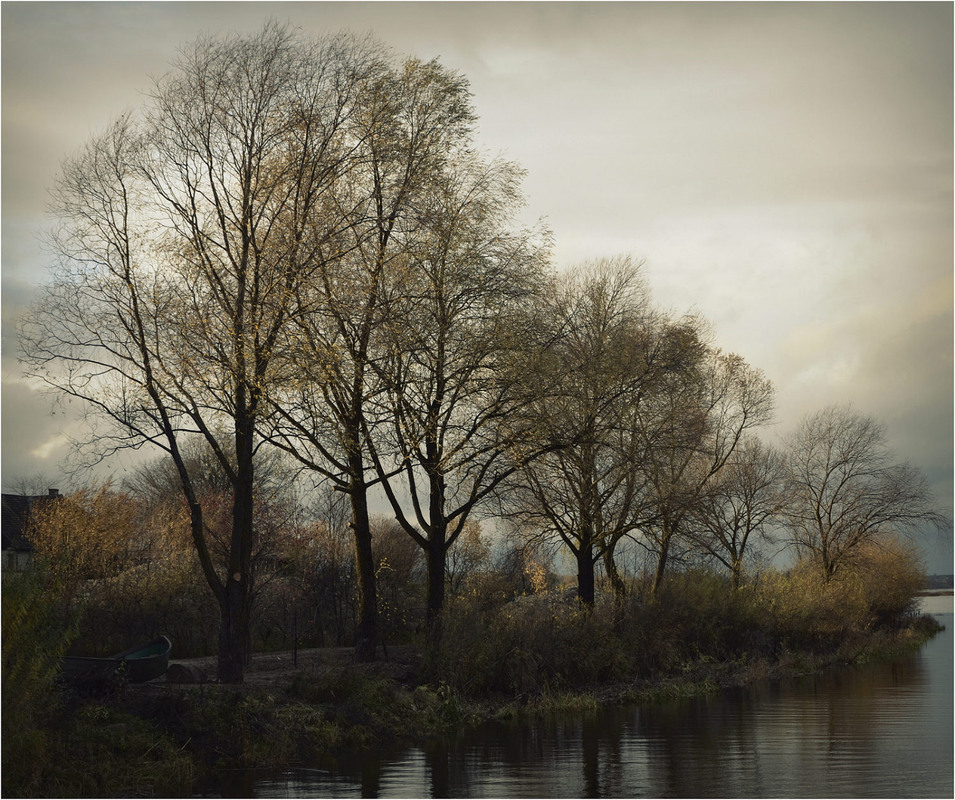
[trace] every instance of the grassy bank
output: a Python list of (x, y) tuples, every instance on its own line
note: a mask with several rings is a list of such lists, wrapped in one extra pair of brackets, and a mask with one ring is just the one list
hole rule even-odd
[[(844, 662), (841, 654), (834, 652), (789, 654), (781, 661), (700, 662), (686, 665), (679, 673), (570, 690), (543, 690), (514, 697), (463, 695), (446, 685), (418, 685), (375, 674), (356, 665), (297, 671), (286, 683), (232, 687), (222, 685), (121, 687), (105, 698), (73, 698), (61, 710), (61, 725), (47, 733), (40, 747), (31, 748), (29, 768), (4, 773), (4, 796), (189, 796), (195, 785), (221, 769), (274, 768), (313, 763), (326, 755), (375, 749), (383, 744), (422, 742), (492, 718), (506, 721), (557, 713), (590, 714), (609, 704), (667, 702), (765, 678), (799, 674)], [(867, 652), (869, 659), (913, 649), (930, 636), (930, 626), (921, 623), (885, 636)]]
[(301, 655), (296, 665), (277, 656), (257, 656), (242, 687), (210, 683), (183, 687), (159, 681), (141, 686), (117, 686), (108, 694), (90, 698), (59, 690), (36, 695), (29, 722), (17, 730), (5, 717), (3, 796), (188, 796), (198, 781), (222, 768), (268, 768), (311, 763), (328, 754), (356, 752), (398, 742), (422, 742), (492, 718), (507, 720), (554, 712), (593, 713), (606, 704), (661, 702), (772, 678), (815, 672), (836, 665), (864, 663), (914, 650), (939, 630), (935, 619), (906, 613), (876, 614), (863, 586), (843, 585), (822, 589), (794, 583), (810, 579), (797, 574), (735, 592), (710, 575), (683, 575), (652, 600), (636, 591), (625, 603), (605, 602), (587, 610), (553, 593), (496, 604), (477, 593), (458, 597), (449, 605), (440, 646), (426, 650), (421, 644), (389, 649), (390, 660), (371, 664), (354, 664), (349, 650), (317, 650)]

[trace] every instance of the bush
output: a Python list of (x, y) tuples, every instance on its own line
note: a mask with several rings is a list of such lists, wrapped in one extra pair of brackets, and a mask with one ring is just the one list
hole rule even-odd
[(218, 633), (218, 610), (216, 602), (201, 573), (197, 557), (190, 551), (180, 550), (166, 554), (163, 558), (133, 566), (110, 578), (89, 583), (86, 588), (85, 612), (81, 622), (84, 650), (80, 655), (109, 655), (164, 633), (172, 639), (177, 659), (215, 653)]
[(631, 674), (643, 676), (674, 672), (700, 661), (729, 661), (745, 657), (769, 655), (774, 647), (753, 588), (746, 586), (734, 590), (730, 579), (703, 569), (671, 574), (654, 595), (648, 583), (638, 583), (617, 610), (616, 634), (624, 642)]
[(761, 580), (758, 592), (760, 600), (773, 622), (775, 631), (789, 648), (815, 650), (834, 649), (847, 640), (878, 627), (894, 627), (915, 609), (916, 593), (925, 580), (914, 550), (895, 540), (879, 543), (869, 543), (859, 548), (852, 561), (827, 580), (818, 564), (811, 560), (802, 561), (786, 573), (770, 573)]
[(853, 632), (865, 627), (867, 618), (867, 606), (861, 583), (852, 574), (845, 574), (827, 581), (817, 564), (805, 560), (785, 573), (771, 573), (764, 576), (759, 585), (758, 594), (773, 627), (774, 632), (786, 647), (797, 650), (825, 650), (835, 648)]
[(893, 627), (903, 618), (912, 614), (917, 608), (917, 592), (925, 586), (927, 581), (922, 564), (913, 546), (898, 539), (889, 539), (878, 543), (871, 542), (860, 548), (853, 564), (853, 571), (862, 582), (864, 597), (874, 623), (878, 626)]
[(621, 677), (626, 673), (626, 659), (620, 642), (613, 633), (613, 611), (611, 606), (583, 607), (576, 600), (566, 601), (560, 593), (523, 596), (502, 605), (488, 607), (478, 593), (449, 601), (442, 619), (442, 636), (431, 656), (430, 671), (458, 690), (467, 693), (501, 692), (523, 694), (578, 687)]
[(37, 559), (28, 572), (5, 575), (2, 582), (2, 721), (3, 796), (33, 795), (48, 759), (48, 729), (58, 705), (56, 679), (61, 669), (62, 659), (76, 631), (74, 621), (61, 613), (63, 588), (56, 576), (57, 572), (44, 566), (42, 559)]

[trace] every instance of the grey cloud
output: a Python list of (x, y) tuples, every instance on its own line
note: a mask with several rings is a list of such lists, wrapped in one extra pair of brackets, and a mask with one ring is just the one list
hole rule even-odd
[(55, 411), (49, 398), (39, 394), (22, 383), (4, 380), (2, 386), (2, 464), (0, 468), (4, 489), (13, 489), (15, 482), (41, 473), (63, 483), (64, 477), (61, 467), (66, 460), (69, 448), (67, 440), (63, 437), (64, 415)]
[[(480, 116), (480, 145), (518, 160), (527, 170), (528, 221), (546, 215), (556, 235), (556, 265), (624, 251), (646, 257), (651, 290), (659, 302), (680, 312), (694, 306), (713, 323), (716, 341), (764, 369), (779, 387), (779, 428), (792, 424), (802, 413), (845, 399), (884, 418), (904, 455), (928, 471), (937, 486), (952, 489), (952, 291), (952, 240), (952, 6), (939, 3), (252, 3), (6, 3), (2, 5), (4, 370), (15, 379), (11, 323), (47, 261), (35, 242), (47, 190), (60, 160), (127, 106), (138, 104), (152, 74), (163, 72), (179, 46), (203, 32), (254, 31), (269, 17), (290, 22), (309, 34), (341, 30), (372, 31), (398, 52), (440, 58), (470, 78)], [(4, 472), (49, 433), (48, 418), (31, 422), (35, 407), (21, 385), (4, 381)]]

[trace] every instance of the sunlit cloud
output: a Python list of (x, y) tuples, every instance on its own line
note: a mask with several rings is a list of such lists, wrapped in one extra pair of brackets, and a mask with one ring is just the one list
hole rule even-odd
[(63, 434), (57, 434), (30, 451), (30, 455), (37, 459), (44, 460), (48, 459), (54, 452), (65, 447), (68, 443), (68, 439)]

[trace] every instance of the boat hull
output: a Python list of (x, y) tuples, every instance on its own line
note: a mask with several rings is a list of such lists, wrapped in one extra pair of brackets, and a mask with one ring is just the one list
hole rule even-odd
[(162, 676), (168, 668), (171, 649), (171, 642), (167, 637), (163, 636), (150, 642), (132, 648), (107, 658), (69, 657), (64, 658), (63, 669), (63, 676), (67, 681), (84, 683), (107, 680), (117, 674), (134, 683), (142, 683)]

